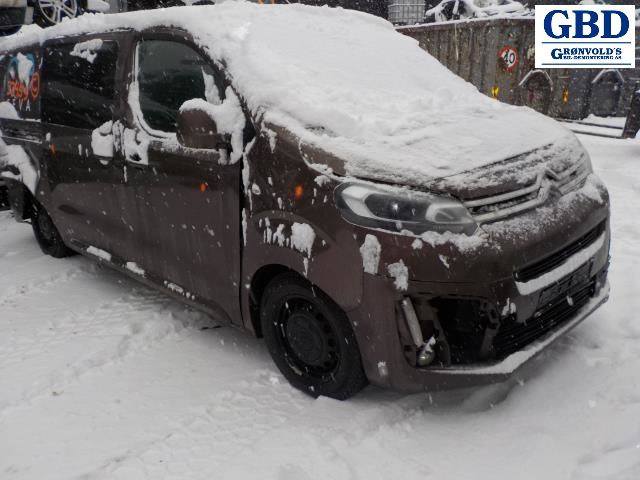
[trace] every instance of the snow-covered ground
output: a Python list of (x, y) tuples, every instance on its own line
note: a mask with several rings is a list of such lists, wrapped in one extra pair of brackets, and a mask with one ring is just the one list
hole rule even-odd
[(314, 400), (291, 388), (275, 369), (262, 342), (228, 328), (218, 328), (204, 316), (81, 257), (58, 261), (41, 255), (28, 225), (15, 224), (6, 212), (0, 214), (0, 479), (275, 479), (283, 480), (402, 479), (596, 479), (637, 480), (640, 476), (640, 240), (640, 141), (581, 137), (592, 156), (595, 169), (609, 185), (613, 202), (612, 295), (609, 303), (554, 347), (528, 378), (480, 390), (431, 395), (405, 395), (369, 387), (353, 400), (344, 403), (324, 398)]

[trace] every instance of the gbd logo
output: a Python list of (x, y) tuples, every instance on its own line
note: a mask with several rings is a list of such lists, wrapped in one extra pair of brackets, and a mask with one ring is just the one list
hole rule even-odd
[[(600, 36), (600, 28), (598, 24), (599, 17), (598, 13), (590, 10), (573, 10), (573, 19), (571, 19), (567, 10), (553, 10), (544, 16), (544, 30), (548, 36), (555, 39), (568, 38), (592, 38)], [(604, 26), (601, 37), (602, 39), (619, 38), (623, 36), (628, 32), (630, 24), (629, 19), (625, 14), (617, 10), (606, 10), (601, 12), (603, 19)], [(561, 33), (556, 34), (553, 29), (554, 16), (560, 16), (567, 20), (573, 20), (572, 23), (559, 24), (558, 27)], [(620, 21), (620, 30), (615, 34), (612, 33), (612, 16), (617, 16)], [(573, 37), (570, 33), (573, 26), (574, 32)]]
[(591, 6), (536, 6), (535, 19), (535, 63), (537, 68), (597, 68), (601, 66), (614, 66), (618, 68), (635, 68), (635, 29), (632, 22), (635, 22), (635, 9), (634, 5), (624, 6), (597, 5)]

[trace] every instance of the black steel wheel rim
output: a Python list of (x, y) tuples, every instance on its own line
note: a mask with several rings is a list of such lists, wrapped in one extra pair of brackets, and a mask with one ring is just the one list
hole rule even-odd
[(278, 339), (285, 352), (289, 364), (296, 373), (305, 375), (321, 381), (331, 378), (339, 368), (341, 358), (338, 337), (332, 325), (314, 303), (306, 299), (297, 297), (291, 297), (283, 301), (279, 309), (276, 319), (276, 327)]

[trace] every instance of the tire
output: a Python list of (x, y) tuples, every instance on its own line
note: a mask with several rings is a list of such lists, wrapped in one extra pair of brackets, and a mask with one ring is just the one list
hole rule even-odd
[(267, 286), (261, 300), (260, 313), (262, 331), (269, 351), (278, 368), (293, 386), (314, 397), (323, 396), (344, 400), (356, 394), (367, 384), (355, 335), (346, 315), (329, 297), (296, 274), (286, 273), (275, 277)]
[(61, 237), (50, 216), (42, 206), (34, 201), (33, 216), (31, 220), (33, 231), (36, 239), (42, 251), (47, 255), (57, 258), (62, 258), (74, 255), (75, 253), (65, 245)]
[(63, 0), (61, 5), (51, 0), (35, 0), (33, 18), (34, 22), (43, 28), (55, 25), (61, 22), (63, 18), (75, 18), (81, 14), (80, 0)]

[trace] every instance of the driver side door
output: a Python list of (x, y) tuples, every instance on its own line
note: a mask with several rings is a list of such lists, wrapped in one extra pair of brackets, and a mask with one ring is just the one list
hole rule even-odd
[[(136, 209), (133, 216), (131, 261), (151, 279), (187, 299), (206, 305), (235, 323), (241, 324), (239, 301), (241, 241), (240, 204), (241, 162), (230, 166), (223, 151), (184, 148), (176, 141), (176, 122), (179, 108), (187, 100), (201, 98), (216, 103), (223, 99), (223, 79), (220, 73), (197, 48), (181, 37), (170, 35), (145, 36), (139, 41), (135, 52), (133, 89), (129, 96), (132, 120), (125, 130), (124, 160), (127, 167), (127, 185), (131, 207)], [(127, 147), (126, 138), (133, 139), (134, 147)]]

